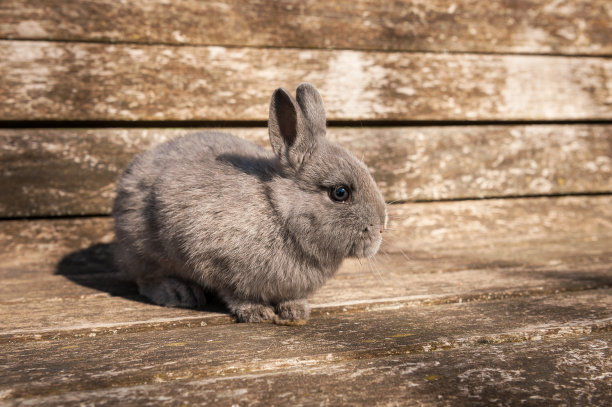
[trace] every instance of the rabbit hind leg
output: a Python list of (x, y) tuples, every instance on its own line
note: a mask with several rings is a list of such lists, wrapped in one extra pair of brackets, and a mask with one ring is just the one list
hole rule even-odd
[(202, 308), (206, 303), (206, 299), (203, 288), (196, 283), (172, 277), (162, 277), (153, 279), (145, 279), (137, 281), (140, 294), (146, 297), (156, 304), (170, 307), (193, 308)]
[(167, 270), (152, 258), (145, 258), (137, 254), (139, 250), (128, 242), (115, 243), (113, 247), (115, 260), (119, 268), (128, 280), (134, 281), (138, 286), (140, 294), (146, 297), (155, 304), (173, 307), (200, 308), (206, 304), (206, 299), (203, 288), (199, 285), (193, 282), (174, 277), (172, 273)]

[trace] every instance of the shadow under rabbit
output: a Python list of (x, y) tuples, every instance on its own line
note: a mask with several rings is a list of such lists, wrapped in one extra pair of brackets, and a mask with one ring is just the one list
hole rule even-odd
[[(87, 248), (70, 253), (61, 259), (58, 263), (54, 274), (63, 276), (69, 280), (82, 286), (134, 301), (154, 305), (150, 300), (139, 294), (137, 285), (133, 282), (126, 279), (118, 269), (113, 260), (112, 244), (104, 243), (96, 243)], [(207, 305), (198, 309), (203, 311), (230, 314), (224, 305), (213, 293), (206, 292)]]

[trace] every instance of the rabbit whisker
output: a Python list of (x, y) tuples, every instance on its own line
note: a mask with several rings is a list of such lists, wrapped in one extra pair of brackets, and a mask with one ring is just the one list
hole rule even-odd
[(409, 256), (400, 248), (399, 251), (404, 258), (409, 262), (411, 262), (414, 260)]
[(370, 271), (373, 275), (377, 276), (380, 281), (384, 282), (384, 279), (383, 279), (381, 274), (377, 267), (376, 268), (377, 264), (375, 262), (375, 257), (368, 257), (367, 259)]

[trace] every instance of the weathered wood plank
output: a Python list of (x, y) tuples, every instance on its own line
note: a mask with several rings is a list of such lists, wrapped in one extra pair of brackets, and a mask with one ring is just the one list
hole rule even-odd
[(518, 3), (499, 0), (484, 2), (473, 0), (395, 1), (382, 4), (371, 0), (309, 1), (287, 0), (280, 2), (229, 0), (218, 2), (200, 2), (192, 0), (173, 1), (171, 11), (164, 0), (137, 0), (126, 3), (109, 0), (84, 1), (48, 0), (13, 0), (0, 9), (0, 38), (82, 41), (125, 42), (206, 45), (317, 48), (344, 48), (374, 50), (488, 52), (497, 53), (518, 52), (525, 53), (612, 54), (612, 10), (606, 0), (531, 0)]
[[(585, 197), (529, 198), (506, 200), (489, 200), (410, 204), (389, 206), (390, 217), (394, 220), (389, 226), (396, 233), (397, 239), (389, 238), (383, 243), (386, 251), (393, 252), (402, 249), (412, 253), (423, 249), (432, 251), (445, 248), (450, 252), (461, 253), (463, 248), (469, 246), (473, 249), (491, 250), (492, 255), (503, 256), (505, 243), (527, 248), (532, 244), (539, 241), (562, 245), (570, 241), (577, 245), (582, 243), (589, 244), (608, 237), (612, 231), (612, 196), (583, 196)], [(576, 252), (590, 253), (582, 248)]]
[[(347, 261), (336, 277), (311, 298), (316, 313), (337, 312), (346, 309), (363, 309), (391, 304), (433, 304), (516, 297), (612, 286), (612, 196), (575, 198), (496, 200), (391, 206), (391, 232), (376, 262)], [(7, 316), (0, 322), (3, 340), (9, 339), (80, 335), (129, 330), (149, 330), (161, 326), (181, 326), (203, 322), (213, 324), (230, 322), (229, 318), (214, 308), (203, 311), (167, 309), (141, 303), (133, 286), (120, 281), (114, 273), (107, 243), (112, 239), (111, 222), (107, 217), (69, 220), (7, 221), (0, 223), (0, 293), (2, 314)]]
[[(409, 263), (437, 259), (465, 266), (478, 264), (478, 259), (504, 260), (508, 266), (530, 266), (535, 267), (556, 264), (546, 254), (563, 258), (563, 253), (577, 255), (576, 261), (583, 261), (581, 255), (592, 256), (601, 248), (599, 244), (612, 236), (612, 196), (505, 199), (389, 205), (389, 229), (384, 237), (380, 255), (398, 253), (407, 256)], [(106, 216), (78, 219), (0, 221), (0, 269), (5, 273), (17, 273), (20, 277), (29, 269), (37, 275), (51, 273), (65, 256), (75, 255), (66, 259), (64, 274), (75, 274), (107, 272), (110, 265), (99, 267), (96, 262), (103, 264), (109, 254), (108, 250), (96, 245), (109, 243), (113, 240), (112, 220)], [(522, 250), (521, 256), (510, 262), (513, 251), (505, 250)], [(562, 248), (566, 242), (573, 242), (566, 248)], [(540, 248), (529, 247), (537, 243)], [(95, 260), (91, 266), (87, 260)], [(549, 251), (542, 248), (548, 244)]]
[[(205, 325), (228, 325), (234, 321), (220, 304), (216, 303), (202, 310), (174, 309), (151, 305), (137, 295), (136, 288), (123, 282), (114, 275), (94, 277), (63, 279), (59, 276), (42, 278), (35, 284), (27, 285), (28, 281), (7, 281), (7, 287), (15, 290), (7, 300), (0, 303), (0, 309), (5, 316), (1, 322), (0, 342), (27, 341), (52, 338), (81, 337)], [(320, 291), (311, 298), (313, 316), (333, 314), (350, 310), (356, 311), (370, 309), (457, 303), (537, 296), (557, 292), (570, 292), (612, 286), (609, 262), (598, 267), (568, 269), (552, 267), (533, 269), (506, 268), (461, 270), (450, 273), (416, 274), (391, 274), (371, 278), (365, 270), (353, 270), (346, 267)]]
[[(329, 128), (329, 136), (347, 147), (367, 163), (388, 201), (404, 201), (553, 194), (612, 192), (612, 125), (570, 126), (538, 125), (533, 126), (488, 126), (373, 128)], [(3, 164), (0, 187), (0, 217), (90, 214), (109, 214), (112, 205), (115, 181), (134, 154), (183, 134), (211, 129), (30, 129), (26, 130), (0, 130), (0, 160)], [(265, 128), (233, 128), (219, 130), (235, 134), (265, 146), (269, 145)]]
[(374, 405), (433, 406), (484, 405), (571, 405), (582, 406), (607, 405), (612, 398), (609, 375), (612, 357), (609, 333), (573, 338), (565, 338), (459, 349), (451, 351), (328, 363), (320, 366), (304, 364), (297, 367), (223, 377), (206, 378), (197, 380), (161, 378), (155, 383), (98, 390), (73, 391), (47, 396), (29, 396), (9, 401), (15, 405), (80, 405), (90, 403), (97, 406), (176, 403), (206, 405)]
[(0, 388), (5, 397), (16, 398), (48, 395), (74, 391), (105, 389), (110, 387), (142, 385), (182, 379), (207, 379), (294, 369), (325, 368), (332, 364), (366, 359), (376, 364), (377, 359), (391, 356), (396, 360), (412, 361), (429, 358), (446, 360), (445, 352), (429, 353), (435, 350), (469, 349), (469, 353), (476, 354), (480, 351), (495, 353), (495, 348), (485, 345), (543, 339), (554, 339), (609, 330), (612, 326), (612, 296), (609, 290), (595, 290), (588, 292), (480, 303), (443, 305), (423, 308), (399, 307), (362, 312), (315, 316), (309, 325), (301, 327), (280, 327), (269, 324), (238, 324), (222, 326), (197, 326), (146, 333), (127, 333), (101, 337), (69, 338), (7, 344), (4, 348), (5, 357), (0, 378)]
[(585, 58), (447, 54), (397, 53), (316, 50), (154, 46), (16, 41), (4, 41), (0, 46), (0, 120), (266, 120), (271, 92), (280, 85), (292, 90), (302, 81), (313, 82), (321, 91), (331, 120), (579, 120), (612, 118), (612, 60), (605, 58)]

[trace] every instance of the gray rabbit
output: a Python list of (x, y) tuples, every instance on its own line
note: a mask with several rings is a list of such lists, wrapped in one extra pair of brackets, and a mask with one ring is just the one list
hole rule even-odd
[(280, 323), (307, 320), (310, 312), (307, 297), (321, 286), (336, 272), (345, 257), (373, 257), (379, 248), (387, 219), (385, 201), (365, 165), (346, 150), (326, 138), (326, 118), (322, 98), (314, 86), (305, 82), (297, 88), (295, 100), (284, 88), (277, 89), (272, 96), (268, 124), (272, 152), (232, 135), (217, 133), (194, 134), (173, 140), (135, 157), (121, 177), (113, 210), (116, 231), (115, 258), (120, 268), (138, 284), (140, 293), (155, 303), (168, 306), (195, 307), (205, 305), (205, 292), (213, 292), (225, 302), (238, 321), (251, 322), (274, 320)]

